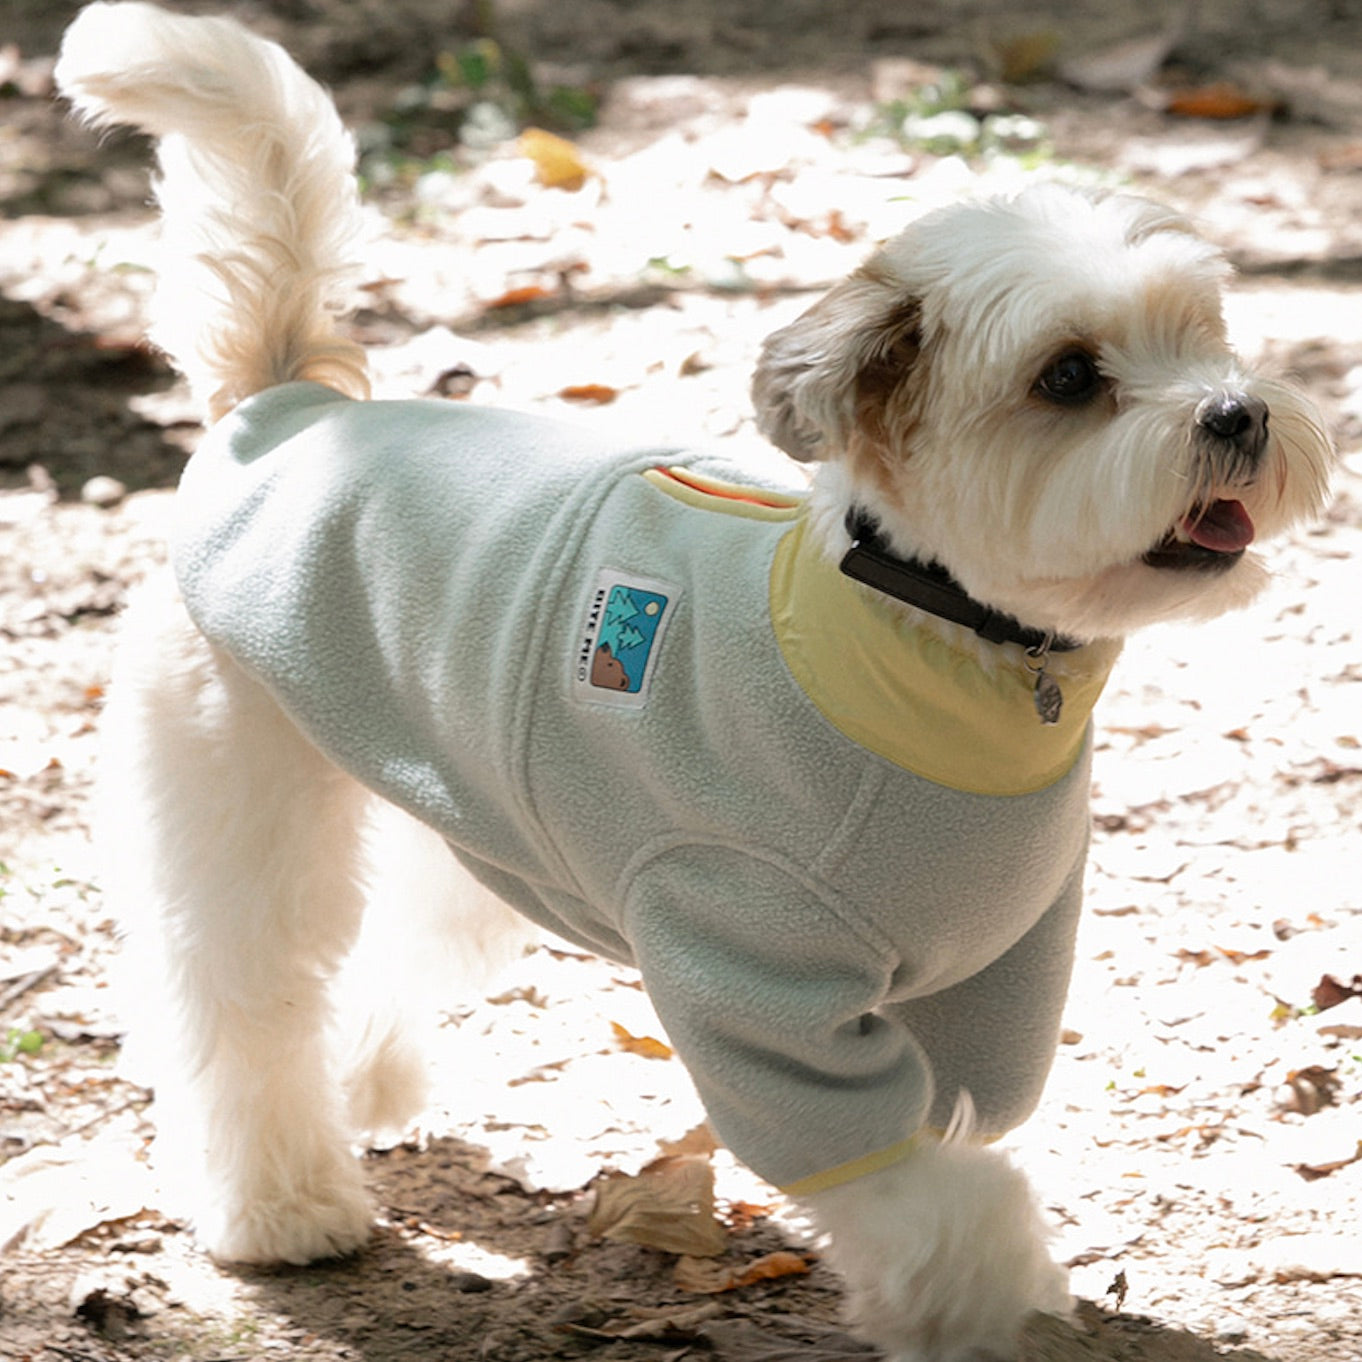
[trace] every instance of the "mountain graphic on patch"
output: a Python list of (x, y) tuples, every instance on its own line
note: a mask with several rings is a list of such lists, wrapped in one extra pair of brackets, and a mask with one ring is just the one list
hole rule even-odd
[(668, 599), (665, 595), (633, 586), (617, 585), (611, 587), (606, 600), (592, 664), (591, 685), (636, 694), (641, 691), (658, 630), (665, 615)]
[(640, 706), (646, 697), (656, 665), (664, 630), (672, 613), (677, 592), (664, 583), (638, 579), (613, 571), (603, 571), (597, 579), (587, 610), (576, 680), (578, 693), (584, 700)]

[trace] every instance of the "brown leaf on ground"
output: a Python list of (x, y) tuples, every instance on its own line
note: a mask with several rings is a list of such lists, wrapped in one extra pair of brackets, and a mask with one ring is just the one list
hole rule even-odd
[(1355, 974), (1350, 982), (1345, 984), (1331, 974), (1325, 974), (1312, 991), (1312, 1002), (1322, 1011), (1337, 1006), (1353, 997), (1362, 997), (1362, 974)]
[(636, 1176), (615, 1173), (597, 1184), (595, 1201), (586, 1226), (593, 1236), (640, 1244), (676, 1254), (715, 1258), (728, 1248), (728, 1234), (715, 1217), (713, 1171), (707, 1158), (689, 1155), (664, 1157), (647, 1166)]
[(1294, 1165), (1294, 1170), (1307, 1181), (1318, 1180), (1353, 1164), (1362, 1162), (1362, 1141), (1359, 1141), (1355, 1150), (1351, 1156), (1330, 1162), (1315, 1164), (1302, 1163)]
[(770, 1204), (755, 1204), (743, 1201), (736, 1201), (728, 1204), (725, 1213), (725, 1219), (732, 1229), (739, 1232), (750, 1228), (759, 1221), (768, 1218), (776, 1207)]
[(719, 1263), (712, 1260), (683, 1256), (676, 1265), (675, 1282), (680, 1289), (697, 1293), (715, 1294), (751, 1286), (759, 1282), (808, 1273), (814, 1260), (813, 1255), (789, 1251), (775, 1251), (742, 1264)]
[(1186, 961), (1200, 967), (1207, 967), (1216, 960), (1216, 953), (1210, 949), (1203, 949), (1195, 951), (1185, 948), (1180, 948), (1175, 954), (1175, 958)]
[(582, 187), (591, 172), (577, 147), (570, 141), (541, 129), (532, 127), (525, 130), (518, 140), (518, 151), (534, 163), (537, 180), (546, 187), (573, 191)]
[(619, 395), (619, 389), (608, 385), (591, 383), (566, 386), (559, 391), (558, 395), (562, 400), (598, 405), (606, 405), (615, 401)]
[(1199, 967), (1206, 967), (1216, 962), (1217, 958), (1224, 958), (1234, 965), (1269, 958), (1272, 952), (1264, 948), (1251, 952), (1247, 952), (1224, 946), (1215, 946), (1198, 950), (1182, 948), (1176, 952), (1175, 958), (1192, 963)]
[(612, 1022), (611, 1025), (617, 1046), (626, 1052), (646, 1058), (665, 1060), (672, 1058), (674, 1052), (667, 1044), (651, 1036), (636, 1037), (619, 1023)]
[(1288, 1072), (1287, 1081), (1292, 1093), (1290, 1108), (1304, 1115), (1312, 1115), (1328, 1106), (1335, 1105), (1342, 1083), (1336, 1071), (1316, 1064)]
[(691, 1155), (709, 1157), (720, 1147), (717, 1138), (707, 1121), (694, 1126), (678, 1139), (673, 1141), (659, 1140), (659, 1148), (661, 1156), (682, 1156)]
[(581, 1337), (605, 1340), (688, 1341), (695, 1339), (698, 1326), (715, 1316), (720, 1308), (710, 1302), (695, 1306), (673, 1307), (663, 1311), (592, 1326), (570, 1322), (559, 1323), (556, 1327), (561, 1332)]
[(1178, 90), (1171, 95), (1165, 107), (1168, 113), (1181, 117), (1221, 120), (1239, 119), (1261, 112), (1270, 112), (1275, 106), (1275, 101), (1262, 99), (1228, 82), (1219, 82), (1208, 85)]
[(1175, 1085), (1164, 1083), (1154, 1083), (1140, 1089), (1137, 1095), (1146, 1095), (1171, 1096), (1180, 1093), (1186, 1085)]
[(510, 289), (485, 304), (489, 310), (507, 309), (547, 299), (553, 296), (552, 291), (538, 284)]
[(1250, 961), (1262, 960), (1270, 957), (1271, 951), (1265, 948), (1250, 952), (1242, 951), (1217, 945), (1216, 950), (1233, 964), (1238, 965)]

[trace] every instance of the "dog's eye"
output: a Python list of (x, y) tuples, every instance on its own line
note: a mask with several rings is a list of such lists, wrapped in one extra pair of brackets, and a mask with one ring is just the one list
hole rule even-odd
[(1036, 382), (1036, 390), (1040, 395), (1053, 402), (1064, 405), (1082, 405), (1097, 395), (1103, 384), (1102, 377), (1091, 355), (1082, 350), (1074, 349), (1065, 352), (1052, 362)]

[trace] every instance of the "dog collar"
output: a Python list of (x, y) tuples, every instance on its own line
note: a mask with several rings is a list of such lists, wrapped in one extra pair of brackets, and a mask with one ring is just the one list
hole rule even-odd
[(840, 562), (840, 572), (895, 599), (967, 628), (992, 644), (1016, 644), (1025, 649), (1036, 678), (1034, 701), (1037, 712), (1046, 725), (1057, 721), (1063, 698), (1057, 683), (1045, 672), (1048, 654), (1075, 651), (1081, 644), (1064, 636), (1023, 625), (1015, 617), (977, 602), (941, 565), (897, 557), (890, 550), (873, 517), (863, 509), (853, 505), (848, 511), (844, 522), (852, 543)]

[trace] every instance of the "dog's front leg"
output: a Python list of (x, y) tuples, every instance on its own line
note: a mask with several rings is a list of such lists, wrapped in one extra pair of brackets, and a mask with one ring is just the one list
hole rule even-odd
[(111, 694), (102, 773), (105, 844), (112, 851), (109, 888), (127, 922), (136, 986), (133, 1041), (144, 1049), (157, 1096), (158, 1161), (191, 1212), (199, 1239), (214, 1255), (226, 1260), (302, 1262), (352, 1251), (366, 1240), (371, 1215), (342, 1121), (339, 1092), (326, 1051), (327, 986), (357, 929), (360, 905), (353, 863), (364, 793), (309, 745), (260, 687), (201, 639), (176, 601), (167, 593), (134, 609)]
[(1071, 1307), (1065, 1273), (1048, 1255), (1044, 1227), (1025, 1176), (999, 1153), (961, 1139), (938, 1140), (924, 1135), (918, 1148), (893, 1165), (801, 1199), (829, 1240), (828, 1259), (845, 1279), (849, 1314), (860, 1333), (886, 1350), (892, 1362), (974, 1362), (983, 1357), (1013, 1357), (1021, 1324), (1029, 1310), (1063, 1314)]
[[(828, 1259), (844, 1278), (850, 1313), (859, 1333), (900, 1362), (974, 1362), (1013, 1355), (1028, 1311), (1068, 1311), (1067, 1274), (1048, 1257), (1044, 1224), (1024, 1175), (970, 1133), (973, 1106), (961, 1095), (975, 1084), (991, 1129), (1006, 1129), (1025, 1114), (1048, 1064), (1081, 892), (1076, 871), (1051, 911), (992, 965), (947, 989), (904, 1002), (886, 999), (909, 956), (853, 921), (825, 882), (766, 852), (758, 857), (727, 846), (687, 845), (664, 851), (637, 873), (631, 887), (631, 936), (651, 999), (677, 1051), (686, 1062), (714, 1125), (733, 1152), (807, 1208), (830, 1241)], [(949, 1123), (950, 1136), (933, 1134), (932, 1123)]]

